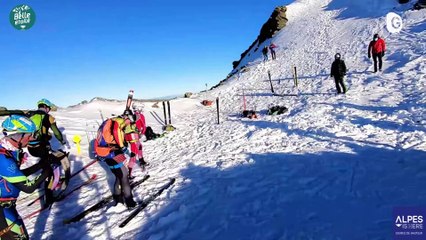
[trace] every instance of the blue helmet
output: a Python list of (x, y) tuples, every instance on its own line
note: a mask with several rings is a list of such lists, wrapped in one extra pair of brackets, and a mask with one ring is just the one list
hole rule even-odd
[(55, 105), (53, 103), (48, 100), (44, 98), (40, 100), (37, 102), (37, 104), (38, 106), (43, 105), (47, 106), (47, 107), (51, 108)]
[(5, 119), (2, 124), (3, 130), (9, 132), (28, 133), (32, 133), (36, 132), (37, 128), (35, 124), (30, 118), (20, 115), (11, 115), (11, 116)]

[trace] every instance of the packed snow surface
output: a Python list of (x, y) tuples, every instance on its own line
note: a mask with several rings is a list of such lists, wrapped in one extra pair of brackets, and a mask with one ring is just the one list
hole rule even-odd
[[(138, 201), (146, 198), (173, 176), (177, 179), (175, 184), (154, 201), (125, 228), (119, 228), (118, 223), (130, 212), (121, 205), (94, 212), (79, 222), (63, 226), (62, 221), (80, 212), (109, 194), (114, 180), (108, 168), (101, 163), (92, 166), (71, 180), (71, 187), (77, 185), (94, 174), (98, 175), (96, 182), (84, 187), (61, 202), (55, 203), (51, 209), (24, 221), (32, 239), (146, 239), (150, 240), (191, 239), (391, 239), (393, 232), (392, 210), (398, 206), (424, 206), (426, 202), (426, 86), (426, 11), (407, 11), (408, 7), (399, 5), (393, 1), (298, 0), (288, 6), (288, 25), (272, 39), (251, 50), (240, 66), (245, 68), (228, 79), (223, 85), (210, 91), (198, 94), (189, 99), (175, 99), (170, 102), (172, 123), (177, 129), (161, 138), (143, 143), (145, 159), (151, 164), (146, 173), (136, 169), (137, 179), (148, 173), (152, 177), (132, 192)], [(95, 101), (88, 104), (59, 110), (53, 113), (70, 143), (72, 165), (74, 172), (90, 161), (88, 145), (101, 121), (100, 112), (106, 117), (124, 112), (124, 102)], [(330, 66), (336, 52), (341, 53), (349, 70), (345, 81), (350, 89), (346, 95), (335, 95), (334, 80), (329, 77)], [(379, 33), (385, 39), (387, 46), (383, 72), (372, 73), (372, 61), (367, 58), (367, 47), (374, 33)], [(158, 133), (162, 133), (163, 112), (161, 102), (156, 109), (153, 102), (144, 102), (144, 111), (148, 124)], [(385, 27), (385, 15), (391, 11), (401, 14), (405, 26), (399, 34), (389, 34)], [(260, 50), (272, 41), (278, 46), (276, 61), (263, 62)], [(33, 195), (17, 202), (19, 211), (23, 217), (35, 210), (38, 206), (26, 207), (26, 203), (37, 196)], [(285, 115), (267, 116), (267, 109), (274, 105), (283, 105), (290, 109)], [(246, 108), (258, 112), (258, 119), (242, 119), (243, 93), (247, 102)], [(200, 104), (203, 99), (214, 100), (220, 97), (220, 124), (217, 124), (216, 105), (206, 107)], [(82, 136), (82, 154), (78, 155), (72, 139), (76, 133)], [(298, 87), (294, 87), (292, 70), (296, 65), (298, 73)], [(267, 71), (271, 74), (276, 95), (271, 94)], [(134, 88), (136, 97), (141, 90)]]

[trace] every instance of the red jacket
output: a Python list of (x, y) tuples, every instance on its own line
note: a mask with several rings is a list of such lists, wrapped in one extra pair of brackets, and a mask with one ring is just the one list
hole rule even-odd
[(380, 38), (376, 41), (371, 41), (369, 45), (368, 51), (368, 55), (370, 55), (370, 53), (376, 54), (380, 53), (385, 52), (386, 48), (385, 45), (385, 41), (382, 39)]
[(136, 118), (136, 127), (138, 130), (140, 134), (145, 134), (146, 128), (146, 124), (144, 115), (140, 112), (135, 112)]

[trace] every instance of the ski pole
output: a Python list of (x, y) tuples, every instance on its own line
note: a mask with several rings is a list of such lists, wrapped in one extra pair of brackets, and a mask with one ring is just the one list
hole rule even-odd
[(271, 75), (270, 71), (268, 71), (268, 75), (270, 83), (271, 91), (273, 93), (275, 93), (273, 87), (272, 80), (271, 79)]
[(164, 117), (165, 125), (167, 125), (167, 121), (166, 108), (164, 100), (163, 103), (162, 101), (163, 107)]
[(219, 111), (219, 97), (216, 98), (217, 112), (217, 123), (220, 124)]
[(170, 107), (170, 103), (171, 102), (167, 101), (168, 110), (169, 118), (169, 123), (171, 126), (171, 114)]
[(99, 110), (102, 121), (103, 123), (104, 121), (104, 117), (101, 110)]

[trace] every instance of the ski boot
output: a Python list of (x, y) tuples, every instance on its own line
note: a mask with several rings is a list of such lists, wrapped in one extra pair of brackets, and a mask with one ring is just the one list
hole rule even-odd
[(124, 199), (125, 203), (125, 204), (129, 210), (134, 208), (138, 205), (137, 204), (133, 199), (131, 196), (130, 198), (126, 198)]
[(120, 194), (113, 194), (114, 206), (118, 205), (118, 203), (120, 203), (124, 204), (124, 200), (122, 195)]
[(142, 171), (145, 171), (147, 166), (149, 166), (149, 163), (146, 162), (143, 157), (139, 159), (139, 164)]
[(130, 180), (132, 180), (136, 177), (132, 175), (132, 168), (129, 167), (128, 170), (128, 179)]

